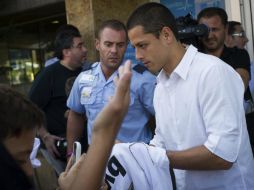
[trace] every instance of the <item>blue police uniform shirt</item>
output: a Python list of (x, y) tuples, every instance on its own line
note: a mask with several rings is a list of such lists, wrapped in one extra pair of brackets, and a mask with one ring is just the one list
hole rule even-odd
[[(141, 69), (140, 68), (132, 70), (132, 75), (130, 91), (130, 105), (121, 127), (118, 134), (117, 139), (123, 142), (131, 142), (142, 141), (147, 143), (151, 140), (152, 136), (150, 129), (146, 125), (151, 115), (154, 115), (153, 101), (153, 97), (156, 80), (156, 77), (147, 71), (142, 69), (142, 66), (138, 65)], [(67, 106), (72, 110), (78, 113), (85, 113), (87, 117), (87, 121), (88, 143), (91, 144), (91, 136), (93, 123), (97, 115), (108, 102), (113, 95), (115, 90), (115, 86), (113, 80), (116, 75), (117, 75), (118, 71), (115, 71), (108, 80), (106, 80), (102, 71), (100, 63), (97, 62), (92, 65), (90, 70), (84, 71), (78, 76), (74, 83), (69, 97), (67, 101)]]

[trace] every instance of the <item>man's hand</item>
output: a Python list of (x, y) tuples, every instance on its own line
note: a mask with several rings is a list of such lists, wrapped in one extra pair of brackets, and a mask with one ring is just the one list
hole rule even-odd
[(122, 114), (125, 114), (127, 111), (129, 106), (130, 98), (130, 91), (131, 73), (131, 64), (132, 64), (130, 60), (127, 60), (124, 65), (119, 67), (118, 72), (119, 72), (119, 76), (114, 79), (114, 80), (116, 87), (116, 91), (112, 99), (111, 100), (110, 104), (117, 105), (118, 105), (120, 109)]
[(55, 158), (57, 157), (55, 156), (60, 156), (60, 154), (57, 150), (56, 145), (55, 147), (55, 142), (56, 140), (60, 140), (63, 138), (53, 135), (52, 135), (48, 133), (43, 137), (43, 140), (42, 138), (44, 145), (45, 143), (46, 148), (51, 155)]
[(58, 182), (61, 190), (70, 190), (73, 182), (77, 176), (78, 173), (83, 163), (84, 161), (85, 163), (85, 154), (82, 154), (79, 160), (73, 165), (73, 156), (71, 156), (66, 167), (65, 171), (59, 175)]

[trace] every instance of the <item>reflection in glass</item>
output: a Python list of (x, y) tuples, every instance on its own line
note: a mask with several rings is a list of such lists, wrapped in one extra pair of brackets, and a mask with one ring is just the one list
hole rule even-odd
[(40, 64), (38, 63), (37, 54), (38, 54), (37, 51), (39, 50), (19, 49), (9, 49), (9, 56), (11, 71), (11, 76), (10, 81), (11, 79), (11, 84), (15, 85), (24, 83), (31, 82), (34, 80), (34, 77), (39, 70), (40, 68)]

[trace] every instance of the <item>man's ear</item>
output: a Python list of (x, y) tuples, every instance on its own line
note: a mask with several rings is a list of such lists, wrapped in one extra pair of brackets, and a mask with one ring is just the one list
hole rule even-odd
[(233, 41), (233, 37), (230, 35), (226, 34), (225, 37), (225, 44), (230, 47), (232, 45)]
[(163, 27), (160, 34), (162, 39), (163, 39), (170, 43), (172, 42), (173, 38), (175, 38), (175, 37), (172, 31), (169, 27)]
[(100, 42), (99, 39), (95, 39), (95, 44), (96, 50), (98, 50), (99, 52), (100, 47), (99, 46)]
[(69, 50), (71, 49), (64, 49), (62, 50), (63, 56), (64, 57), (69, 57), (71, 51)]

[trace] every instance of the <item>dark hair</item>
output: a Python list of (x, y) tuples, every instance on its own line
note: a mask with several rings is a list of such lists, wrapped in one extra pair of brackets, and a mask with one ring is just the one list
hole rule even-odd
[(37, 127), (41, 127), (45, 125), (45, 118), (43, 112), (33, 103), (25, 97), (25, 96), (6, 85), (0, 84), (0, 140), (1, 142), (9, 137), (21, 135), (20, 134), (22, 131), (34, 129)]
[(127, 30), (124, 24), (124, 23), (121, 22), (121, 21), (114, 19), (110, 19), (112, 20), (107, 20), (102, 22), (99, 26), (96, 33), (96, 38), (100, 39), (101, 32), (106, 28), (110, 28), (117, 31), (121, 31), (123, 30), (125, 32), (126, 36), (126, 42), (128, 39), (127, 34)]
[(55, 50), (53, 54), (61, 60), (63, 59), (63, 55), (62, 51), (65, 49), (69, 49), (73, 44), (73, 38), (76, 37), (81, 37), (81, 35), (79, 31), (75, 26), (67, 24), (68, 25), (63, 25), (60, 27), (59, 28), (56, 33), (56, 37), (54, 43)]
[(136, 9), (134, 11), (130, 16), (128, 19), (127, 24), (127, 30), (129, 30), (139, 25), (143, 27), (144, 33), (151, 33), (157, 37), (158, 39), (162, 28), (166, 26), (170, 28), (174, 34), (177, 40), (179, 39), (178, 34), (175, 18), (169, 9), (163, 5), (159, 3), (153, 3), (155, 2), (151, 3), (147, 3), (140, 6)]
[(209, 18), (215, 16), (219, 16), (223, 25), (226, 26), (228, 22), (228, 17), (226, 11), (224, 9), (217, 7), (210, 7), (206, 8), (202, 10), (201, 11), (198, 15), (197, 18), (198, 22), (199, 22), (201, 18), (205, 17)]
[(228, 35), (232, 35), (235, 31), (236, 30), (235, 26), (240, 25), (241, 27), (241, 23), (236, 21), (229, 21), (228, 24)]

